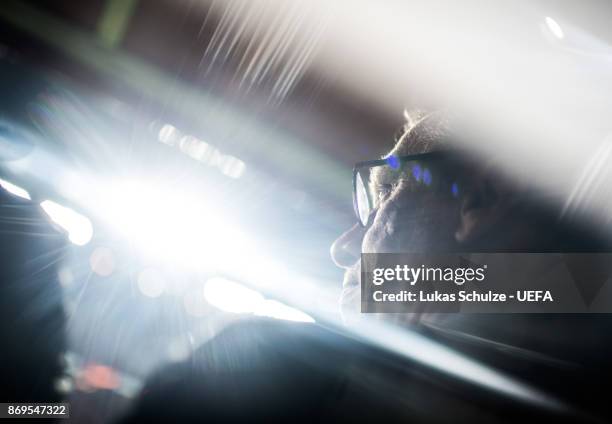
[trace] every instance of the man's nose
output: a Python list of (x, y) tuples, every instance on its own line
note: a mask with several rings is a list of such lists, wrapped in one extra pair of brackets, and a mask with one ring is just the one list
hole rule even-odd
[(337, 238), (330, 248), (330, 252), (332, 259), (337, 266), (343, 268), (350, 268), (360, 259), (362, 240), (366, 229), (357, 223), (347, 231)]

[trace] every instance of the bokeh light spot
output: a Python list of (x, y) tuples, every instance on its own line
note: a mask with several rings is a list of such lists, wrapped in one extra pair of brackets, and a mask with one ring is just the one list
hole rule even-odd
[(429, 169), (427, 168), (425, 168), (423, 172), (423, 181), (426, 185), (430, 185), (432, 181), (432, 175)]
[(451, 186), (451, 192), (454, 197), (458, 197), (459, 193), (459, 188), (458, 183), (454, 182)]
[(97, 247), (92, 253), (89, 260), (90, 264), (91, 270), (98, 275), (104, 277), (108, 276), (112, 274), (115, 268), (115, 261), (113, 252), (110, 248), (106, 247)]
[(422, 174), (421, 168), (419, 164), (415, 164), (412, 168), (412, 174), (416, 181), (420, 181), (421, 180)]
[(393, 169), (398, 169), (400, 165), (398, 157), (395, 155), (390, 155), (386, 160), (388, 165)]
[(164, 293), (166, 285), (165, 281), (160, 272), (154, 269), (150, 268), (141, 271), (138, 276), (137, 280), (137, 284), (139, 289), (144, 295), (149, 297), (154, 298), (158, 297)]

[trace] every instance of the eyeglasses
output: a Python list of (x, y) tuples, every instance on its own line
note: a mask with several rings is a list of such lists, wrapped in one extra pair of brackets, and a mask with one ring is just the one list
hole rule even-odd
[(439, 151), (405, 156), (396, 156), (392, 155), (384, 159), (360, 162), (355, 165), (353, 171), (353, 201), (355, 213), (362, 226), (367, 226), (374, 212), (384, 197), (390, 193), (398, 182), (402, 181), (410, 192), (426, 192), (448, 197), (452, 199), (459, 199), (460, 193), (464, 186), (466, 178), (466, 165), (456, 153), (445, 151)]

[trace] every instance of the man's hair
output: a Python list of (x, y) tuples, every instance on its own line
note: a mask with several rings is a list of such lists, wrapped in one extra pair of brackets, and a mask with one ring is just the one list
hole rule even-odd
[(398, 156), (416, 154), (437, 150), (441, 150), (447, 147), (450, 130), (449, 128), (450, 122), (447, 114), (441, 111), (435, 112), (425, 112), (421, 110), (411, 111), (413, 112), (404, 111), (405, 122), (400, 134), (392, 150), (389, 154)]
[[(531, 226), (540, 239), (542, 244), (537, 248), (541, 251), (562, 252), (612, 252), (611, 240), (579, 217), (572, 217), (562, 216), (562, 204), (538, 190), (531, 191), (528, 186), (528, 193), (522, 197), (521, 201), (514, 204), (510, 213), (510, 218)], [(443, 111), (427, 112), (417, 110), (403, 113), (406, 120), (402, 133), (389, 154), (399, 156), (417, 154), (434, 151), (455, 150), (461, 150), (463, 155), (467, 154), (458, 144), (459, 137), (453, 133), (453, 119), (450, 113)], [(487, 160), (482, 157), (477, 157), (474, 153), (473, 157), (464, 157), (474, 165)], [(500, 170), (499, 179), (509, 177)], [(489, 234), (484, 237), (495, 238), (494, 234)]]

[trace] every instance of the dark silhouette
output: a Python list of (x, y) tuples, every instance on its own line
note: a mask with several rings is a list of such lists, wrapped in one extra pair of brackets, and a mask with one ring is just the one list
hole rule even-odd
[(51, 225), (37, 204), (17, 197), (0, 188), (0, 337), (2, 341), (0, 352), (0, 398), (2, 402), (60, 402), (60, 396), (54, 389), (54, 383), (62, 374), (61, 356), (65, 349), (65, 318), (57, 272), (57, 262), (64, 252), (66, 241), (65, 237)]

